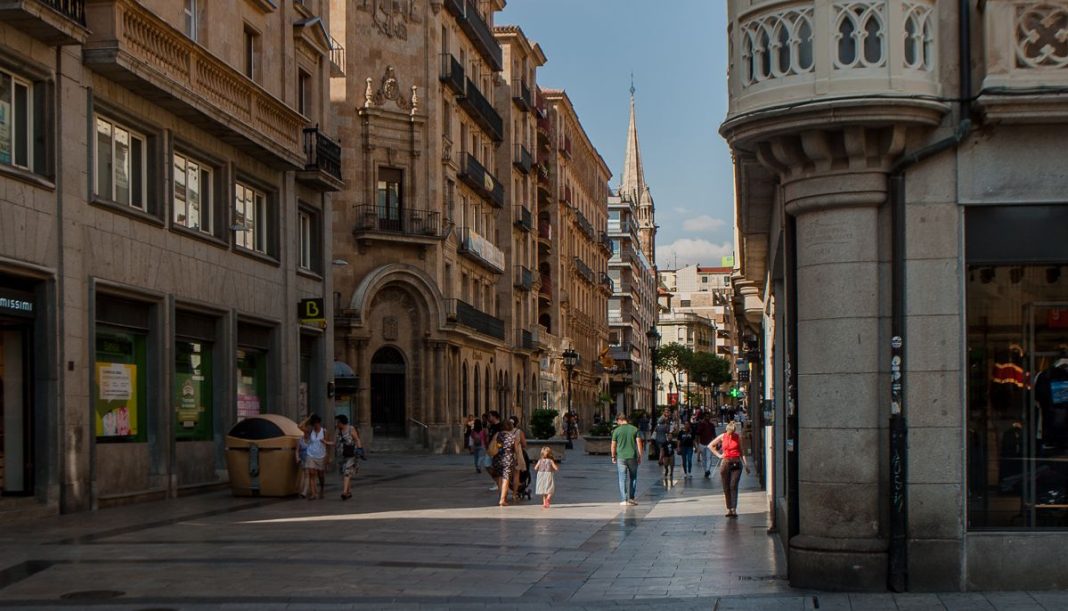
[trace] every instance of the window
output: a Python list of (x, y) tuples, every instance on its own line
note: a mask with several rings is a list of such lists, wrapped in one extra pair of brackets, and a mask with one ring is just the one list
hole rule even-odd
[(212, 218), (213, 214), (212, 196), (214, 184), (212, 168), (176, 152), (173, 159), (174, 187), (173, 202), (174, 223), (187, 228), (211, 234), (213, 226)]
[(95, 181), (94, 196), (142, 210), (146, 210), (146, 197), (147, 167), (145, 156), (147, 150), (145, 137), (109, 119), (97, 117), (94, 161), (95, 167)]
[(246, 26), (244, 33), (244, 47), (243, 51), (244, 59), (244, 73), (249, 79), (258, 80), (257, 75), (259, 68), (259, 63), (258, 59), (260, 43), (260, 38), (258, 33)]
[(0, 70), (0, 163), (30, 169), (32, 158), (32, 139), (30, 135), (33, 123), (32, 106), (32, 84)]
[(193, 41), (198, 41), (199, 19), (200, 15), (199, 0), (184, 0), (183, 15), (185, 30), (186, 35)]
[(311, 78), (309, 74), (303, 70), (298, 70), (298, 81), (297, 85), (298, 105), (298, 111), (306, 117), (310, 116)]
[(381, 230), (401, 231), (403, 229), (401, 217), (402, 201), (402, 188), (403, 172), (397, 169), (387, 168), (380, 168), (377, 186), (377, 215)]
[(239, 182), (235, 188), (234, 220), (236, 236), (235, 241), (236, 245), (246, 249), (267, 254), (267, 223), (266, 196), (260, 191)]
[(298, 212), (298, 221), (300, 242), (299, 265), (301, 269), (310, 270), (313, 268), (313, 240), (314, 236), (313, 225), (313, 220), (310, 212), (304, 211)]

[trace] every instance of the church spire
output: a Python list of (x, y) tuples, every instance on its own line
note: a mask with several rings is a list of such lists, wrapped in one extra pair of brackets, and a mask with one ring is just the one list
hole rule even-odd
[(620, 196), (633, 202), (637, 203), (647, 188), (645, 182), (637, 131), (636, 127), (635, 92), (632, 74), (630, 105), (630, 118), (625, 153), (624, 165), (619, 192)]

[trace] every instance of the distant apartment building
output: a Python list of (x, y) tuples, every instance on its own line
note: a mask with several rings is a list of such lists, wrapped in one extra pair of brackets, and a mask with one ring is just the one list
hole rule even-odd
[(330, 244), (323, 234), (333, 224), (328, 193), (342, 187), (340, 159), (327, 102), (330, 75), (340, 70), (321, 3), (225, 3), (116, 0), (53, 2), (29, 0), (0, 5), (0, 324), (0, 371), (3, 423), (0, 441), (0, 511), (74, 511), (139, 500), (172, 497), (225, 481), (224, 435), (241, 418), (268, 412), (294, 417), (325, 409), (332, 340), (331, 313)]

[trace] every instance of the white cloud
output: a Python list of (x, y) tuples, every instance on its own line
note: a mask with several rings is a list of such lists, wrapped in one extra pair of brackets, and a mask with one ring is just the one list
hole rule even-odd
[(733, 244), (729, 241), (718, 244), (702, 239), (680, 238), (671, 243), (658, 245), (656, 251), (656, 264), (661, 268), (672, 268), (695, 264), (718, 266), (722, 257), (732, 255), (734, 251)]
[(687, 219), (683, 221), (683, 231), (698, 233), (717, 230), (725, 226), (726, 222), (722, 219), (714, 218), (708, 215), (703, 215), (696, 217)]

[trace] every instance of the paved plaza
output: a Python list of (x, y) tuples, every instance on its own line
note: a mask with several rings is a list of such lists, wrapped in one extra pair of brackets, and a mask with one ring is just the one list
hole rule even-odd
[(468, 456), (374, 455), (364, 465), (351, 501), (342, 502), (332, 481), (325, 500), (235, 498), (223, 492), (0, 526), (0, 608), (176, 609), (539, 609), (543, 608), (842, 609), (958, 609), (1037, 610), (1068, 609), (1068, 593), (846, 595), (792, 590), (785, 581), (782, 551), (768, 531), (763, 494), (752, 479), (744, 481), (738, 520), (726, 519), (718, 482), (703, 479), (699, 465), (694, 478), (686, 481), (678, 467), (674, 484), (664, 486), (654, 465), (643, 466), (637, 507), (619, 507), (614, 467), (606, 456), (585, 456), (577, 451), (568, 453), (557, 479), (558, 496), (552, 509), (544, 510), (537, 499), (505, 508), (497, 508), (488, 477), (475, 474)]

